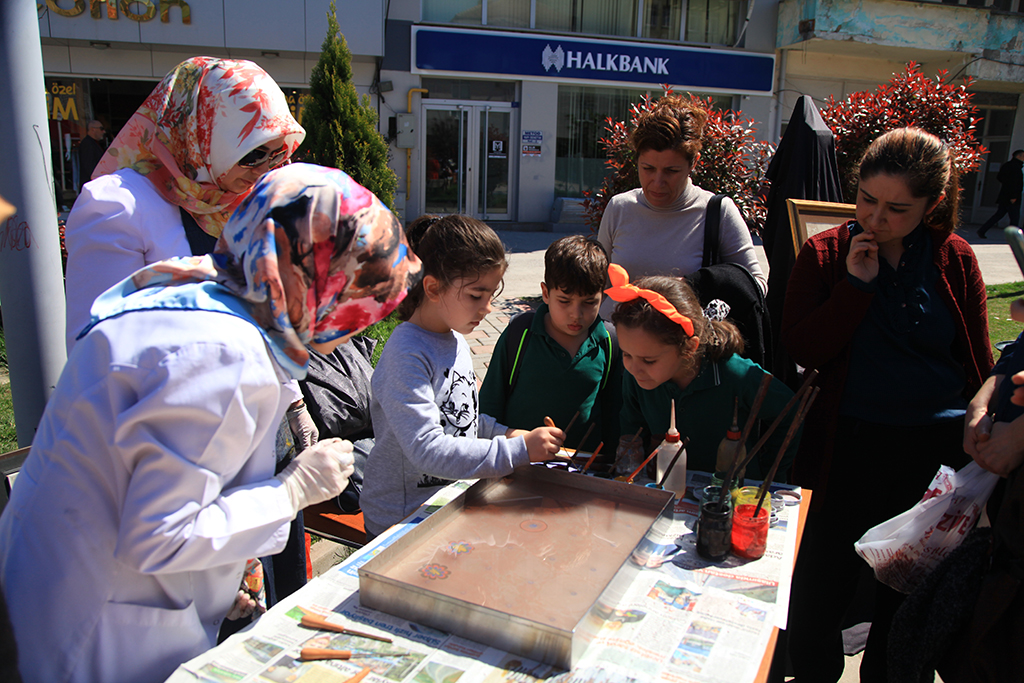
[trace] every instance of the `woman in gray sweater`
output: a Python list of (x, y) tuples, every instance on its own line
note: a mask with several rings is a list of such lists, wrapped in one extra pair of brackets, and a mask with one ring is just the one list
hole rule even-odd
[[(707, 117), (705, 110), (677, 95), (660, 99), (653, 108), (639, 117), (630, 141), (636, 153), (641, 187), (615, 196), (611, 199), (602, 218), (598, 238), (609, 254), (610, 262), (621, 265), (635, 278), (652, 275), (686, 276), (701, 268), (703, 260), (705, 213), (713, 193), (702, 189), (690, 181), (690, 173), (700, 160), (701, 140)], [(719, 251), (721, 261), (741, 264), (756, 278), (763, 290), (767, 292), (767, 282), (755, 254), (749, 231), (739, 210), (727, 197), (721, 204)], [(602, 318), (609, 319), (614, 303), (607, 298), (602, 306)]]

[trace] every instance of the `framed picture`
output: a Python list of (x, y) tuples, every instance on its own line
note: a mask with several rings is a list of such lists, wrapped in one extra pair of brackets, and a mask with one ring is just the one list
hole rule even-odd
[(856, 217), (856, 206), (852, 204), (825, 202), (794, 199), (787, 199), (795, 255), (798, 254), (802, 246), (807, 239), (823, 231), (839, 225)]

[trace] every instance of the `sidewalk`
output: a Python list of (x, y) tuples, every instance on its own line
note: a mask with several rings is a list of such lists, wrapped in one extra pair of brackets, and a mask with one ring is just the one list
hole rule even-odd
[[(524, 310), (536, 307), (540, 301), (540, 283), (543, 278), (543, 259), (545, 250), (552, 242), (570, 233), (552, 232), (519, 232), (498, 230), (498, 234), (509, 249), (509, 266), (504, 279), (504, 289), (496, 300), (492, 312), (474, 332), (467, 336), (474, 358), (474, 366), (478, 379), (483, 380), (495, 343), (511, 317)], [(965, 224), (957, 233), (971, 244), (979, 261), (985, 283), (989, 285), (1020, 281), (1024, 279), (1009, 247), (1004, 241), (1001, 229), (993, 229), (988, 234), (988, 239), (979, 238), (976, 233), (977, 225)], [(767, 276), (769, 268), (760, 239), (755, 239), (755, 247), (762, 268)], [(581, 224), (579, 234), (589, 234), (589, 229)]]

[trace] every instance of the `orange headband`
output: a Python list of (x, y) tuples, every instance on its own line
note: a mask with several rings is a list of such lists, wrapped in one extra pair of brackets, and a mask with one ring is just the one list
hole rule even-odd
[(662, 295), (651, 290), (641, 288), (629, 283), (629, 277), (627, 271), (621, 266), (617, 264), (610, 264), (608, 269), (609, 277), (612, 286), (604, 291), (609, 297), (618, 302), (627, 302), (639, 298), (645, 299), (652, 307), (674, 322), (680, 325), (688, 336), (694, 336), (694, 327), (691, 319), (683, 315)]

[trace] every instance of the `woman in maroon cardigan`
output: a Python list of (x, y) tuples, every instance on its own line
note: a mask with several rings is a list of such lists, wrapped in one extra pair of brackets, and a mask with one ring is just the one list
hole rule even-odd
[[(911, 127), (881, 135), (870, 147), (861, 162), (856, 219), (809, 239), (799, 254), (788, 285), (781, 338), (793, 360), (807, 369), (818, 369), (821, 392), (804, 427), (803, 440), (793, 468), (793, 482), (814, 490), (813, 507), (795, 569), (789, 623), (789, 649), (797, 680), (838, 681), (844, 669), (841, 626), (864, 564), (853, 551), (853, 543), (869, 528), (913, 506), (941, 464), (959, 467), (971, 460), (962, 450), (963, 411), (992, 368), (984, 284), (973, 250), (954, 232), (958, 218), (958, 175), (949, 148), (936, 137)], [(876, 582), (872, 626), (860, 673), (862, 682), (885, 681), (889, 623), (903, 596)]]

